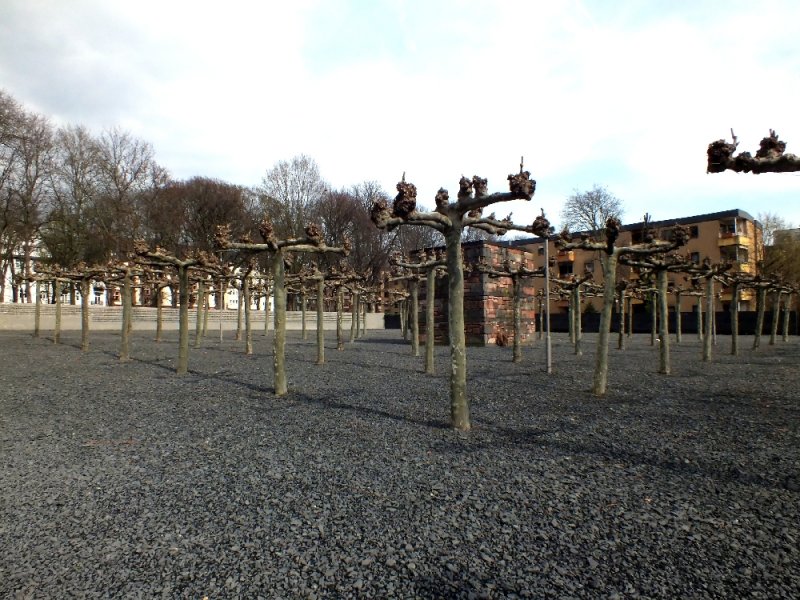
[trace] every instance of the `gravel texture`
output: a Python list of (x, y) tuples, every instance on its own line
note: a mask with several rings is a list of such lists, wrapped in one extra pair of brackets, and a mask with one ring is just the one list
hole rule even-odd
[(241, 341), (208, 339), (190, 354), (190, 375), (175, 376), (176, 339), (153, 343), (151, 334), (134, 333), (131, 362), (118, 362), (119, 335), (94, 332), (89, 353), (79, 351), (79, 332), (64, 332), (61, 345), (20, 332), (0, 332), (0, 598), (525, 598), (800, 598), (800, 417), (800, 340), (751, 351), (745, 338), (740, 357), (728, 356), (729, 338), (720, 337), (712, 363), (703, 365), (697, 338), (673, 347), (673, 376), (657, 376), (658, 357), (646, 335), (635, 336), (623, 352), (612, 347), (608, 397), (600, 400), (589, 395), (595, 337), (586, 335), (584, 356), (573, 356), (564, 335), (554, 336), (554, 374), (544, 374), (542, 341), (525, 347), (523, 364), (511, 364), (511, 348), (468, 349), (473, 432), (461, 433), (449, 429), (448, 349), (437, 347), (437, 376), (426, 376), (397, 331), (380, 331), (337, 350), (329, 338), (325, 365), (317, 366), (315, 344), (290, 331), (287, 352), (290, 394), (280, 400), (272, 395), (271, 337), (255, 335), (255, 355), (244, 356)]

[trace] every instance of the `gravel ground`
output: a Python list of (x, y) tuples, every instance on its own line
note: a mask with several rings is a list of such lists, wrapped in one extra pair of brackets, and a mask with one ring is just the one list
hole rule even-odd
[(144, 333), (133, 334), (132, 362), (118, 362), (118, 334), (94, 333), (90, 352), (79, 351), (79, 332), (65, 332), (60, 345), (19, 332), (0, 332), (0, 597), (7, 598), (493, 598), (800, 598), (800, 395), (797, 388), (800, 340), (752, 351), (746, 338), (741, 357), (728, 356), (729, 338), (720, 337), (712, 364), (699, 363), (701, 348), (695, 337), (673, 348), (673, 376), (657, 376), (658, 357), (645, 335), (635, 337), (624, 352), (613, 349), (608, 398), (589, 396), (594, 336), (587, 335), (584, 356), (573, 357), (563, 335), (554, 337), (554, 374), (544, 374), (541, 341), (525, 348), (523, 364), (512, 365), (510, 348), (472, 348), (468, 351), (473, 431), (464, 435), (448, 428), (447, 348), (437, 348), (438, 376), (427, 376), (397, 332), (382, 330), (337, 351), (329, 340), (325, 366), (315, 366), (316, 346), (290, 331), (287, 352), (290, 394), (279, 400), (272, 395), (271, 337), (255, 336), (255, 355), (243, 356), (241, 342), (209, 340), (190, 354), (190, 375), (175, 376), (176, 339), (156, 344)]

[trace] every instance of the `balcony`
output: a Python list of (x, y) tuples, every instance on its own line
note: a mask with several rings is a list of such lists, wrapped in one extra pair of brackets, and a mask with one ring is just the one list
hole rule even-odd
[(751, 242), (750, 238), (745, 235), (734, 233), (720, 233), (718, 244), (719, 247), (735, 245), (749, 246)]
[(575, 254), (574, 250), (563, 250), (557, 252), (559, 262), (566, 261), (574, 262), (575, 258)]

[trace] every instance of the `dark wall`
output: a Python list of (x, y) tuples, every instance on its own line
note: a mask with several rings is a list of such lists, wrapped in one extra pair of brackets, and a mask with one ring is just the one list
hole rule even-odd
[[(757, 318), (757, 311), (741, 311), (739, 315), (739, 335), (754, 335)], [(649, 333), (651, 329), (651, 317), (646, 311), (636, 311), (633, 316), (633, 333)], [(682, 332), (686, 334), (697, 333), (697, 323), (696, 312), (683, 312), (681, 316)], [(584, 332), (595, 333), (599, 330), (600, 313), (582, 314), (582, 328)], [(730, 312), (716, 312), (717, 328), (717, 333), (721, 335), (729, 335), (731, 331), (731, 326)], [(558, 332), (568, 332), (568, 315), (565, 313), (551, 314), (551, 331)], [(793, 311), (790, 315), (789, 329), (790, 335), (799, 335), (797, 313)], [(762, 334), (769, 334), (771, 330), (772, 312), (766, 310)], [(669, 312), (669, 326), (670, 332), (675, 332), (675, 312)], [(611, 331), (618, 332), (618, 317), (616, 313), (612, 320)], [(783, 325), (781, 320), (779, 327), (780, 335)]]

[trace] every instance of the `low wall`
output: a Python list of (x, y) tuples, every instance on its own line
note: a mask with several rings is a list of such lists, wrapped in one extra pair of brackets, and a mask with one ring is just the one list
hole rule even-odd
[[(35, 318), (35, 305), (6, 303), (0, 305), (0, 330), (28, 330), (33, 331)], [(89, 312), (91, 330), (119, 330), (121, 325), (122, 308), (118, 307), (91, 306)], [(211, 309), (208, 318), (208, 329), (218, 330), (221, 322), (223, 330), (235, 330), (237, 326), (237, 311)], [(148, 307), (133, 307), (132, 324), (134, 330), (156, 330), (156, 309)], [(81, 306), (64, 305), (62, 309), (62, 330), (81, 330)], [(55, 327), (55, 305), (47, 304), (41, 306), (40, 329), (44, 331)], [(165, 331), (178, 329), (179, 309), (170, 307), (163, 309), (162, 326)], [(384, 329), (384, 313), (366, 313), (366, 328), (371, 330)], [(298, 311), (287, 311), (287, 330), (302, 330), (302, 313)], [(255, 330), (264, 330), (265, 315), (264, 311), (251, 311), (251, 327)], [(324, 330), (336, 330), (336, 316), (335, 312), (324, 312)], [(306, 328), (313, 331), (316, 327), (316, 311), (306, 311)], [(192, 309), (189, 312), (189, 326), (192, 331), (196, 322), (196, 310)], [(351, 325), (349, 312), (343, 314), (343, 326), (347, 332)], [(270, 314), (269, 329), (273, 329), (272, 314)]]

